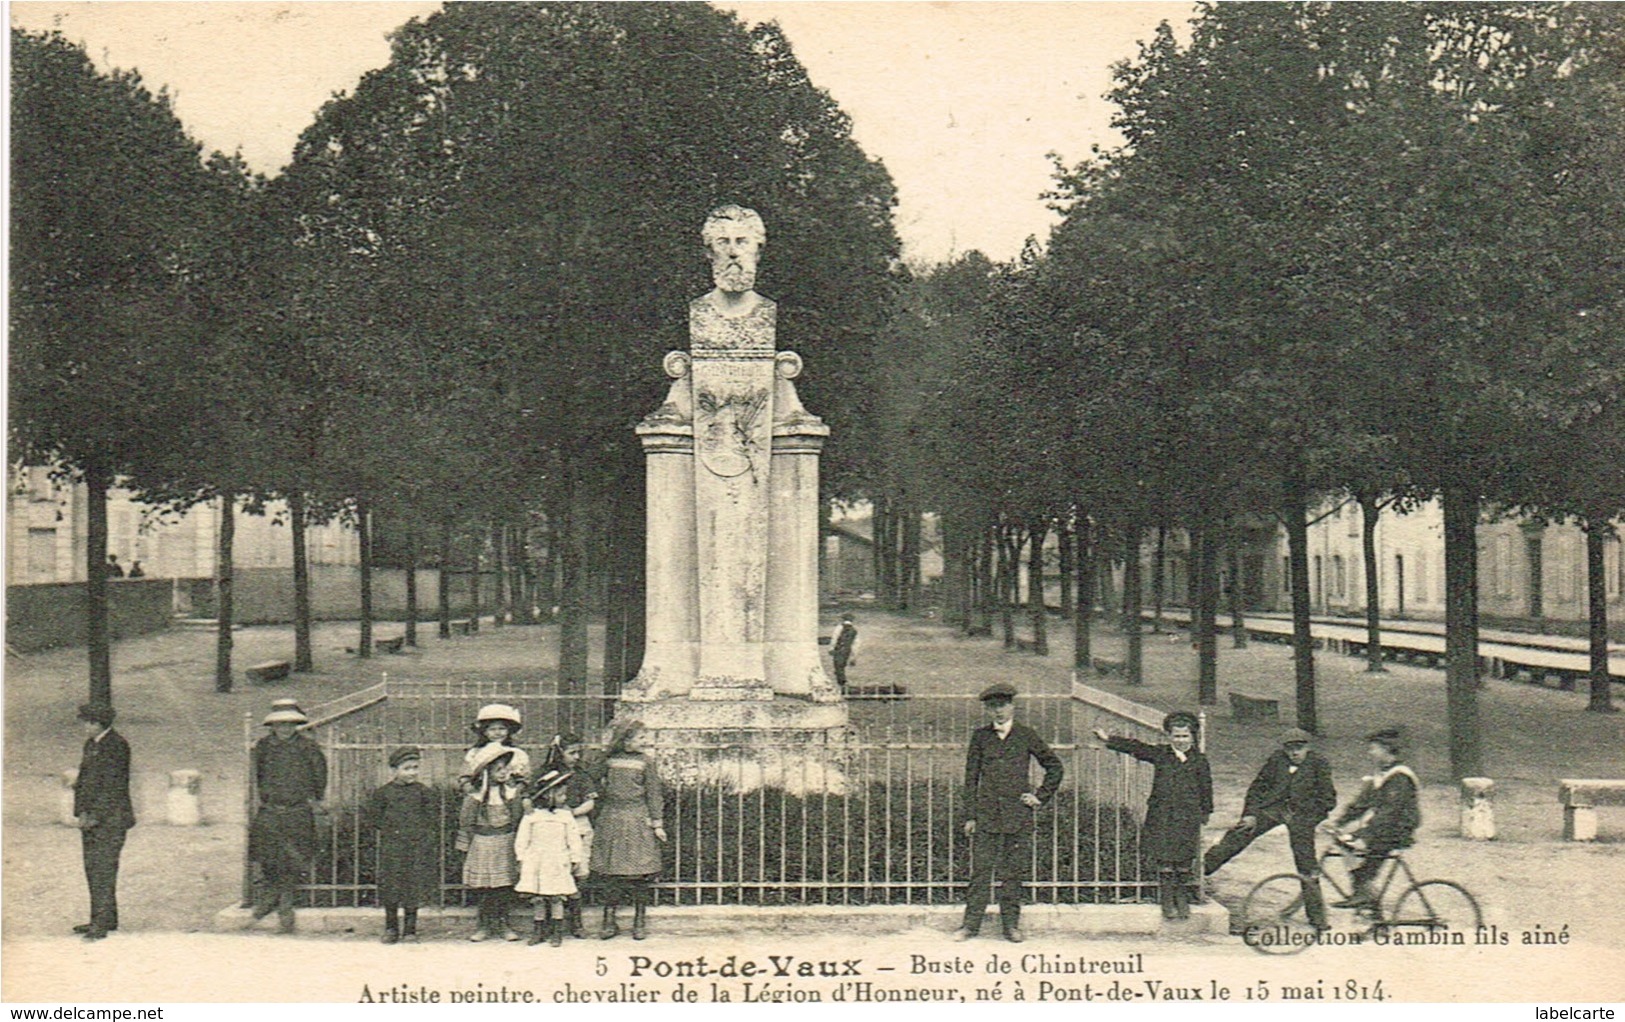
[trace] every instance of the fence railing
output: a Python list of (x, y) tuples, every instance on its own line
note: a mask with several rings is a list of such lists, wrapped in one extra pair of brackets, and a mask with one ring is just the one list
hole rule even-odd
[[(655, 888), (662, 903), (776, 905), (939, 904), (960, 901), (971, 870), (972, 843), (964, 835), (964, 751), (971, 730), (986, 718), (973, 695), (921, 695), (903, 698), (852, 700), (850, 740), (819, 746), (769, 741), (662, 746), (655, 755), (705, 759), (708, 770), (667, 788), (665, 866)], [(309, 730), (328, 758), (330, 820), (304, 897), (311, 906), (375, 905), (377, 836), (365, 829), (360, 810), (370, 790), (386, 781), (388, 749), (407, 742), (423, 748), (422, 776), (441, 793), (437, 838), (443, 866), (442, 905), (463, 903), (459, 858), (453, 850), (459, 799), (454, 782), (478, 705), (496, 700), (518, 706), (527, 722), (519, 744), (537, 758), (553, 732), (573, 729), (593, 741), (613, 716), (614, 702), (601, 696), (542, 694), (388, 679), (385, 684), (317, 709)], [(1019, 719), (1038, 730), (1062, 759), (1067, 774), (1053, 801), (1036, 812), (1029, 888), (1035, 901), (1051, 903), (1115, 903), (1141, 900), (1156, 885), (1156, 875), (1142, 867), (1138, 841), (1150, 769), (1091, 742), (1088, 731), (1098, 723), (1116, 732), (1152, 738), (1161, 714), (1125, 701), (1099, 707), (1076, 692), (1026, 695), (1018, 703)], [(777, 762), (776, 784), (762, 784), (764, 761)]]

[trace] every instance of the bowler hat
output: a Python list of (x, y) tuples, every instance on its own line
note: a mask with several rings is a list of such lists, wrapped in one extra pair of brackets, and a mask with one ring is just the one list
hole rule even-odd
[(77, 716), (79, 720), (96, 723), (104, 727), (111, 727), (115, 716), (113, 707), (109, 704), (104, 702), (91, 702), (83, 704), (78, 707)]
[(1012, 701), (1017, 694), (1015, 688), (1007, 683), (996, 683), (984, 689), (978, 697), (981, 702), (998, 701)]
[(1281, 745), (1288, 746), (1310, 743), (1313, 739), (1313, 735), (1308, 731), (1294, 727), (1284, 731), (1281, 737)]
[(415, 746), (403, 746), (393, 749), (388, 758), (389, 767), (394, 768), (409, 760), (422, 760), (421, 750)]

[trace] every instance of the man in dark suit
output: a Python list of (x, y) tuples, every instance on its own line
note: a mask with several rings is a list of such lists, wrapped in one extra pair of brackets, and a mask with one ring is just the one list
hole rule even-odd
[(118, 927), (116, 886), (120, 855), (129, 829), (135, 822), (130, 794), (130, 750), (127, 741), (113, 729), (114, 709), (106, 703), (91, 703), (80, 706), (78, 713), (87, 737), (75, 785), (73, 810), (81, 832), (84, 867), (90, 894), (90, 922), (73, 927), (87, 941), (101, 940)]
[[(989, 687), (979, 695), (991, 721), (973, 732), (968, 750), (965, 781), (965, 834), (973, 838), (972, 853), (973, 866), (963, 923), (954, 936), (957, 941), (967, 940), (979, 934), (996, 873), (1000, 881), (998, 900), (1004, 937), (1015, 943), (1024, 939), (1018, 923), (1030, 864), (1034, 810), (1049, 801), (1061, 784), (1063, 764), (1033, 728), (1013, 722), (1014, 687), (1001, 683)], [(1030, 790), (1030, 763), (1036, 760), (1045, 773), (1037, 792)]]
[(1325, 906), (1319, 887), (1315, 839), (1316, 828), (1337, 805), (1329, 762), (1311, 748), (1312, 734), (1294, 727), (1283, 734), (1280, 748), (1269, 756), (1247, 791), (1240, 820), (1204, 855), (1204, 872), (1210, 876), (1259, 837), (1279, 826), (1286, 826), (1296, 871), (1304, 880), (1306, 914), (1316, 927), (1326, 926)]

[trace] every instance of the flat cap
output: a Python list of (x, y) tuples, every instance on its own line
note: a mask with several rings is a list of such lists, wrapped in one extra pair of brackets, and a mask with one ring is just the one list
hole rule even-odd
[(1365, 736), (1367, 743), (1381, 744), (1397, 755), (1404, 743), (1404, 735), (1402, 729), (1398, 727), (1387, 727), (1370, 733)]
[(1313, 739), (1313, 735), (1308, 731), (1295, 727), (1286, 729), (1281, 736), (1281, 745), (1286, 746), (1298, 744), (1309, 744)]
[(997, 700), (1013, 700), (1017, 694), (1015, 688), (1007, 683), (996, 683), (984, 689), (977, 698), (983, 702)]
[(389, 767), (394, 768), (400, 766), (403, 762), (422, 759), (421, 749), (415, 746), (401, 746), (392, 750), (388, 758)]

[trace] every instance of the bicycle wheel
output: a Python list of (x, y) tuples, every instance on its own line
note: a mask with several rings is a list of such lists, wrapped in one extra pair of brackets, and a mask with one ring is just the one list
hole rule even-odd
[(1397, 902), (1391, 917), (1384, 921), (1389, 928), (1408, 927), (1442, 933), (1451, 931), (1466, 934), (1469, 941), (1482, 921), (1482, 916), (1475, 898), (1461, 885), (1452, 881), (1435, 879), (1419, 882), (1406, 889)]
[(1256, 884), (1248, 894), (1241, 907), (1242, 936), (1245, 942), (1257, 952), (1269, 955), (1288, 955), (1300, 953), (1313, 944), (1316, 931), (1310, 924), (1305, 911), (1302, 880), (1297, 873), (1282, 873), (1268, 877)]

